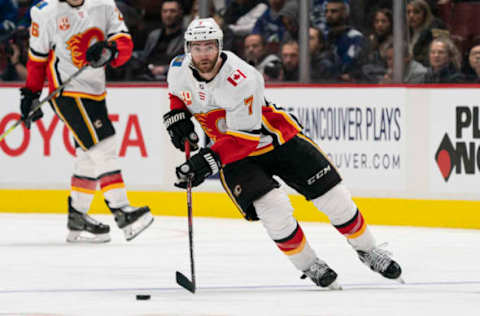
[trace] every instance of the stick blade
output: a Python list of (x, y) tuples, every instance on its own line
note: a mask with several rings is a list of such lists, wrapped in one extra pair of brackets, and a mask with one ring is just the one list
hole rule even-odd
[(188, 279), (185, 275), (178, 271), (176, 271), (176, 280), (177, 284), (178, 284), (189, 291), (194, 294), (196, 290), (196, 288), (195, 284)]

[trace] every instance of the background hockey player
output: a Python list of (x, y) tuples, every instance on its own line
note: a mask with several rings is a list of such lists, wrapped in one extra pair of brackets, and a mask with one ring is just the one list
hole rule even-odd
[(102, 190), (106, 203), (114, 215), (116, 223), (124, 232), (127, 240), (131, 240), (151, 224), (153, 218), (148, 207), (135, 208), (130, 206), (117, 160), (115, 136), (115, 130), (108, 116), (105, 100), (105, 73), (104, 66), (109, 63), (114, 67), (124, 64), (131, 56), (133, 44), (120, 12), (116, 7), (113, 0), (47, 0), (39, 3), (31, 9), (32, 22), (30, 31), (29, 58), (27, 65), (28, 75), (25, 85), (21, 90), (21, 111), (24, 123), (28, 129), (32, 121), (38, 120), (43, 114), (41, 110), (36, 111), (30, 121), (26, 119), (34, 104), (39, 97), (46, 75), (48, 79), (49, 90), (53, 91), (75, 72), (88, 64), (90, 66), (67, 85), (60, 95), (51, 100), (51, 106), (73, 134), (76, 144), (76, 156), (74, 166), (74, 173), (71, 179), (71, 193), (68, 199), (68, 242), (109, 242), (109, 226), (98, 222), (87, 215), (92, 200), (98, 184)]
[(337, 171), (321, 151), (318, 146), (301, 133), (301, 127), (294, 118), (265, 100), (263, 78), (259, 72), (231, 52), (222, 51), (223, 34), (212, 18), (193, 20), (185, 33), (185, 56), (179, 56), (172, 61), (168, 76), (169, 95), (171, 109), (163, 118), (172, 141), (176, 148), (184, 151), (184, 140), (189, 140), (193, 149), (198, 147), (198, 140), (191, 118), (193, 114), (213, 143), (210, 148), (202, 148), (185, 163), (176, 168), (177, 186), (185, 189), (189, 176), (194, 187), (200, 185), (205, 178), (220, 171), (220, 178), (227, 193), (247, 220), (260, 220), (280, 250), (285, 253), (297, 269), (319, 286), (323, 287), (338, 288), (336, 272), (317, 256), (306, 239), (301, 227), (292, 214), (293, 209), (286, 193), (279, 188), (279, 184), (272, 176), (279, 176), (287, 184), (303, 195), (328, 216), (335, 228), (346, 237), (349, 243), (358, 254), (360, 260), (373, 270), (390, 279), (400, 279), (401, 268), (390, 256), (388, 252), (378, 247), (362, 215), (352, 200)]

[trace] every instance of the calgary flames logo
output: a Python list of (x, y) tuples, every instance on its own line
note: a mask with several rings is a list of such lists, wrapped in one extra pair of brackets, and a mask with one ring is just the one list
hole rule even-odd
[(218, 110), (214, 110), (207, 113), (197, 114), (194, 115), (197, 120), (200, 124), (208, 137), (215, 141), (221, 137), (226, 133), (227, 129), (225, 118), (225, 110), (222, 109)]
[(92, 41), (103, 41), (105, 37), (103, 33), (100, 29), (96, 28), (90, 28), (84, 32), (72, 36), (67, 42), (67, 47), (71, 52), (72, 61), (74, 65), (78, 68), (80, 68), (87, 64), (86, 59), (86, 52)]

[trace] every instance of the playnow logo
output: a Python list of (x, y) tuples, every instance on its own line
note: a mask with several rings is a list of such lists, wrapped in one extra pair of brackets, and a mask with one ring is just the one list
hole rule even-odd
[[(8, 140), (8, 136), (0, 142), (0, 151), (11, 157), (18, 157), (25, 153), (30, 144), (32, 129), (37, 128), (43, 142), (43, 156), (51, 156), (51, 142), (54, 132), (58, 129), (63, 127), (62, 135), (64, 148), (70, 155), (75, 156), (75, 146), (70, 132), (66, 126), (59, 123), (59, 119), (55, 114), (47, 123), (43, 118), (33, 123), (30, 131), (23, 124), (17, 128), (22, 134), (21, 141), (15, 145), (9, 145)], [(117, 137), (121, 141), (119, 154), (120, 158), (125, 156), (128, 148), (137, 148), (143, 158), (148, 156), (144, 138), (137, 114), (128, 114), (125, 130), (119, 131), (117, 127)], [(0, 135), (16, 121), (21, 118), (20, 113), (9, 113), (0, 118)], [(119, 121), (119, 114), (109, 114), (110, 120), (115, 123)]]
[[(470, 107), (466, 106), (457, 106), (455, 109), (455, 142), (452, 141), (448, 133), (445, 133), (435, 154), (435, 160), (446, 183), (452, 174), (454, 170), (457, 175), (473, 175), (480, 170), (480, 143), (479, 106)], [(468, 134), (463, 132), (471, 132), (471, 137), (467, 137)]]

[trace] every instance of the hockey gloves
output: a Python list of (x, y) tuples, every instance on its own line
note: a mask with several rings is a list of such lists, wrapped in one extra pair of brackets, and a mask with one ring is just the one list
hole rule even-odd
[(194, 128), (193, 122), (191, 120), (191, 114), (187, 110), (179, 109), (174, 109), (167, 113), (163, 117), (164, 123), (169, 134), (172, 142), (175, 147), (180, 150), (184, 152), (184, 142), (187, 138), (191, 146), (191, 151), (196, 151), (198, 148), (198, 143), (199, 139), (197, 134), (195, 133)]
[(38, 104), (38, 100), (40, 96), (40, 92), (33, 92), (29, 89), (24, 87), (20, 89), (21, 97), (20, 108), (22, 116), (20, 120), (23, 120), (24, 124), (27, 129), (30, 129), (32, 120), (33, 122), (43, 117), (43, 113), (41, 109), (36, 110), (29, 118), (30, 111)]
[(102, 67), (109, 63), (117, 57), (118, 51), (117, 47), (116, 42), (112, 41), (101, 41), (96, 43), (89, 47), (86, 53), (86, 60), (93, 68), (97, 68)]
[(176, 174), (178, 181), (174, 185), (178, 187), (183, 189), (187, 188), (188, 179), (190, 178), (192, 181), (192, 187), (195, 187), (201, 184), (208, 176), (216, 174), (221, 168), (221, 163), (216, 153), (209, 148), (202, 148), (199, 152), (191, 157), (188, 161), (181, 165), (176, 168)]

